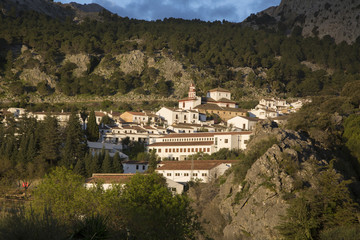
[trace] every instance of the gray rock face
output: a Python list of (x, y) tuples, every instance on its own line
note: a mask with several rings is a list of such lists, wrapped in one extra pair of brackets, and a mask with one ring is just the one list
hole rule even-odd
[[(190, 197), (196, 200), (197, 206), (194, 207), (201, 213), (201, 221), (206, 232), (215, 239), (279, 239), (280, 237), (276, 227), (281, 221), (281, 217), (286, 214), (287, 203), (286, 200), (290, 195), (293, 197), (297, 194), (296, 190), (307, 184), (312, 187), (317, 166), (325, 165), (328, 163), (320, 157), (318, 151), (309, 139), (294, 131), (278, 129), (268, 123), (266, 123), (256, 129), (255, 137), (251, 143), (255, 148), (261, 141), (258, 139), (267, 139), (269, 136), (276, 137), (279, 143), (274, 145), (270, 148), (259, 158), (254, 163), (247, 173), (244, 180), (240, 182), (234, 171), (227, 177), (226, 182), (218, 187), (214, 184), (203, 187), (199, 187), (190, 191)], [(212, 195), (208, 195), (211, 188)]]
[(335, 39), (336, 43), (339, 43), (343, 41), (350, 43), (354, 42), (360, 35), (360, 2), (352, 0), (304, 0), (300, 1), (296, 0), (282, 0), (278, 7), (272, 7), (258, 14), (259, 17), (264, 15), (265, 13), (276, 19), (277, 22), (281, 21), (291, 28), (295, 26), (299, 26), (302, 27), (302, 36), (312, 36), (317, 35), (321, 38), (328, 34)]

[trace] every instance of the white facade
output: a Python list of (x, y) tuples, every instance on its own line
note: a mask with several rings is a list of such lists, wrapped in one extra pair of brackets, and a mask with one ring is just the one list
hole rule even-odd
[(225, 171), (231, 167), (233, 163), (238, 162), (233, 160), (195, 160), (191, 161), (187, 161), (177, 162), (171, 161), (161, 162), (158, 167), (155, 171), (160, 174), (164, 177), (171, 180), (176, 182), (185, 183), (191, 181), (200, 181), (206, 183), (210, 182), (223, 175)]
[(163, 136), (167, 134), (166, 129), (162, 128), (153, 127), (147, 126), (118, 126), (120, 127), (116, 127), (112, 128), (110, 133), (108, 133), (104, 134), (103, 138), (105, 142), (114, 143), (118, 143), (120, 142), (124, 139), (128, 137), (131, 141), (135, 141), (142, 142), (146, 144), (149, 144), (155, 142), (155, 139)]
[(234, 127), (239, 128), (243, 130), (253, 130), (256, 125), (256, 124), (259, 120), (258, 118), (250, 117), (237, 116), (233, 118), (232, 118), (227, 121), (227, 125), (230, 126), (230, 125)]
[(249, 111), (250, 117), (256, 117), (260, 119), (274, 118), (279, 116), (278, 112), (271, 110), (259, 108), (257, 109), (251, 109), (253, 110)]
[(156, 114), (166, 121), (168, 125), (172, 125), (175, 123), (193, 123), (198, 124), (200, 123), (199, 116), (199, 112), (192, 110), (191, 110), (171, 109), (166, 107), (162, 107)]
[(235, 149), (246, 149), (247, 142), (249, 141), (252, 132), (204, 132), (202, 133), (190, 133), (170, 134), (166, 136), (156, 139), (156, 142), (148, 146), (148, 151), (156, 151), (157, 155), (162, 159), (182, 160), (186, 160), (189, 155), (192, 155), (200, 152), (208, 154), (211, 154), (218, 151), (222, 148), (226, 148), (230, 150)]
[(201, 97), (196, 96), (196, 92), (195, 87), (192, 83), (189, 88), (188, 97), (184, 99), (179, 100), (178, 107), (180, 109), (189, 110), (193, 109), (197, 106), (201, 104)]
[(124, 161), (126, 162), (122, 162), (124, 173), (144, 173), (148, 168), (148, 162), (130, 161)]
[(218, 101), (223, 98), (230, 100), (231, 100), (231, 95), (230, 91), (226, 90), (227, 89), (218, 88), (217, 89), (213, 89), (211, 90), (207, 93), (207, 97), (209, 97), (215, 100), (216, 101)]

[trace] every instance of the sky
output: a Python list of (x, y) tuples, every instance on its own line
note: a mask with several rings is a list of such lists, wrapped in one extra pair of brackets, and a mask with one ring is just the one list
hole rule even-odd
[(57, 0), (63, 3), (76, 2), (82, 4), (96, 3), (102, 6), (108, 10), (119, 15), (119, 16), (146, 20), (153, 20), (169, 18), (198, 19), (205, 21), (225, 20), (231, 22), (241, 22), (252, 13), (256, 13), (266, 9), (271, 6), (276, 6), (280, 4), (280, 0), (71, 0)]

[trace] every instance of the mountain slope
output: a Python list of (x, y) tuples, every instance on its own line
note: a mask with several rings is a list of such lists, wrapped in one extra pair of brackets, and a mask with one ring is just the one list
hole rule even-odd
[(318, 36), (321, 38), (328, 34), (335, 39), (336, 43), (339, 43), (343, 41), (350, 43), (355, 42), (360, 35), (360, 2), (352, 0), (344, 0), (340, 1), (336, 0), (305, 0), (301, 1), (291, 0), (282, 0), (278, 7), (272, 7), (259, 13), (255, 16), (250, 17), (244, 22), (254, 24), (258, 24), (260, 19), (271, 19), (270, 24), (274, 26), (280, 23), (285, 25), (290, 31), (296, 26), (302, 27), (302, 36)]

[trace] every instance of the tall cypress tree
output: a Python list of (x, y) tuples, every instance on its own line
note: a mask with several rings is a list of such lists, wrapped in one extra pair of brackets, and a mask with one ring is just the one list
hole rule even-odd
[(113, 169), (115, 173), (123, 173), (123, 167), (121, 161), (121, 159), (119, 153), (120, 152), (116, 152), (113, 158)]
[(102, 172), (105, 173), (112, 173), (113, 171), (113, 167), (112, 158), (110, 157), (108, 151), (105, 155), (105, 157), (102, 164)]
[(59, 127), (57, 119), (54, 117), (47, 116), (42, 124), (42, 137), (40, 140), (40, 151), (39, 158), (40, 158), (46, 161), (52, 166), (58, 162), (60, 155), (60, 145), (61, 141), (59, 131)]
[(87, 144), (85, 136), (81, 128), (79, 118), (75, 112), (72, 112), (69, 121), (65, 130), (66, 138), (64, 147), (62, 151), (62, 155), (61, 164), (66, 167), (74, 167), (78, 159), (83, 159), (87, 151)]
[(90, 141), (97, 141), (99, 138), (99, 127), (96, 122), (95, 112), (93, 111), (91, 111), (89, 117), (87, 125), (86, 134), (87, 132), (87, 139)]

